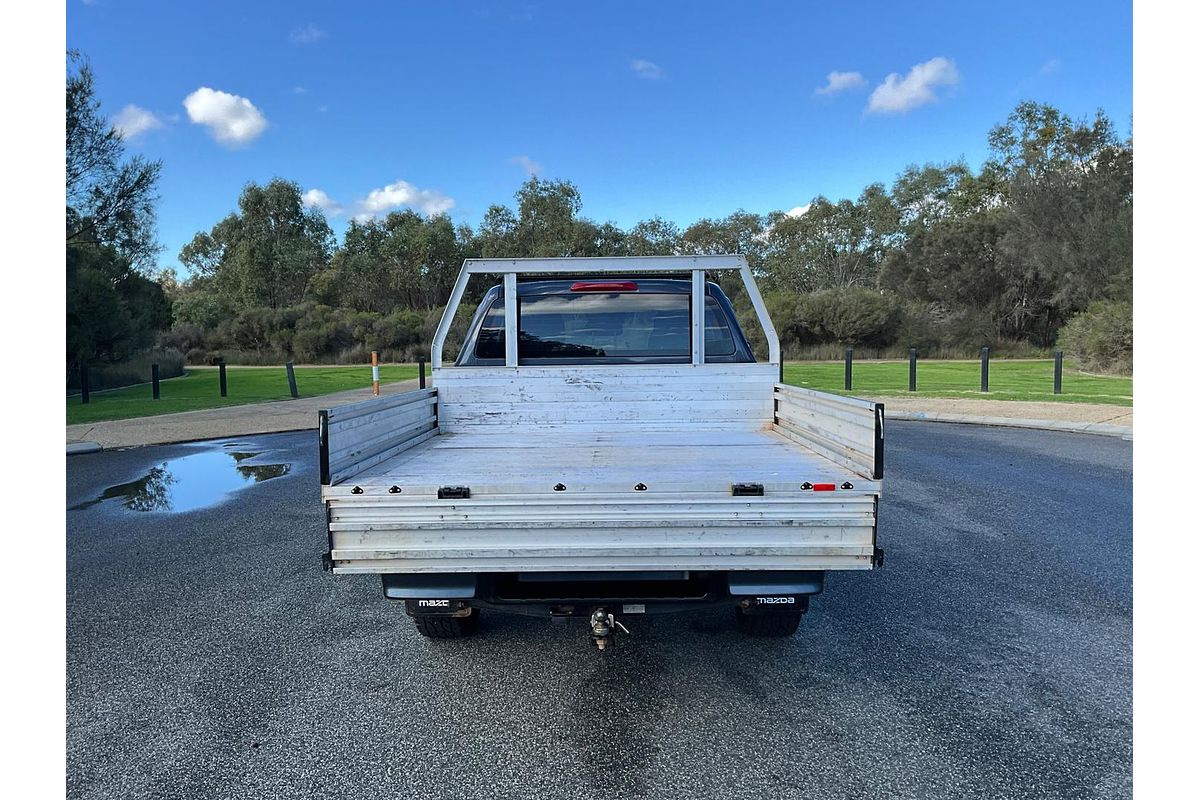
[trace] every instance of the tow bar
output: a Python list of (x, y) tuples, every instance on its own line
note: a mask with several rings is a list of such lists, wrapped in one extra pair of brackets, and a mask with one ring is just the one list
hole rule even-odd
[(629, 630), (609, 612), (604, 607), (596, 609), (590, 617), (591, 635), (592, 642), (598, 650), (603, 651), (615, 642), (615, 634), (617, 630), (629, 635)]

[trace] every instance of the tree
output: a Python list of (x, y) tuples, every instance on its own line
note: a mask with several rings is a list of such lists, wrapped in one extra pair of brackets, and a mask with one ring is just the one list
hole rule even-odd
[(984, 169), (1000, 176), (1006, 189), (1006, 203), (1013, 216), (1013, 225), (999, 246), (1011, 272), (1035, 277), (1050, 286), (1050, 302), (1054, 310), (1042, 338), (1048, 339), (1067, 318), (1103, 297), (1129, 299), (1132, 289), (1132, 192), (1133, 158), (1131, 141), (1121, 141), (1106, 115), (1099, 111), (1093, 121), (1074, 120), (1051, 106), (1027, 102), (1019, 105), (1004, 123), (995, 127), (988, 136), (992, 154)]
[(67, 330), (67, 348), (66, 355), (68, 374), (81, 364), (96, 361), (120, 361), (152, 345), (158, 332), (168, 327), (171, 321), (171, 307), (160, 285), (140, 274), (126, 257), (110, 246), (76, 246), (66, 248), (67, 289), (66, 308)]
[(987, 171), (977, 176), (964, 161), (957, 161), (941, 165), (931, 164), (920, 166), (910, 165), (894, 181), (891, 192), (891, 201), (895, 208), (900, 232), (904, 239), (941, 221), (981, 213), (996, 205), (1001, 190), (995, 172)]
[(482, 257), (556, 257), (601, 255), (601, 246), (610, 249), (617, 245), (611, 228), (598, 226), (594, 222), (577, 216), (583, 204), (577, 188), (568, 181), (540, 179), (536, 176), (528, 179), (516, 192), (517, 210), (494, 204), (488, 209), (481, 224), (475, 243)]
[[(221, 332), (237, 331), (238, 346), (257, 347), (269, 326), (271, 348), (315, 354), (362, 346), (367, 335), (381, 347), (407, 351), (432, 323), (428, 309), (444, 302), (463, 258), (740, 253), (756, 273), (789, 345), (848, 342), (887, 348), (901, 340), (930, 347), (1015, 339), (1049, 347), (1065, 321), (1101, 300), (1130, 302), (1132, 267), (1132, 140), (1121, 140), (1102, 112), (1093, 121), (1074, 120), (1050, 106), (1022, 102), (989, 136), (990, 157), (977, 171), (961, 161), (909, 166), (890, 185), (870, 184), (855, 199), (832, 200), (818, 196), (803, 213), (756, 214), (740, 210), (722, 218), (702, 218), (684, 229), (657, 215), (626, 229), (582, 217), (582, 194), (570, 181), (530, 178), (516, 191), (514, 204), (489, 206), (477, 230), (407, 211), (350, 223), (342, 246), (337, 248), (321, 213), (303, 208), (296, 185), (279, 179), (264, 187), (247, 185), (236, 212), (196, 237), (179, 254), (192, 276), (169, 290), (179, 322)], [(724, 284), (740, 320), (754, 317), (736, 276), (725, 273), (711, 276)], [(477, 298), (492, 276), (483, 276), (467, 288), (466, 304)], [(377, 331), (362, 321), (388, 315)]]
[[(708, 255), (739, 254), (745, 256), (750, 267), (757, 275), (762, 273), (765, 260), (766, 244), (766, 222), (764, 217), (739, 209), (727, 217), (719, 219), (704, 218), (690, 225), (679, 237), (677, 251), (682, 254), (693, 255)], [(740, 275), (723, 271), (710, 274), (709, 278), (716, 281), (732, 300), (739, 320), (744, 329), (756, 330), (760, 327), (755, 323), (747, 325), (754, 317), (747, 298), (743, 297), (744, 288)]]
[(298, 303), (303, 299), (309, 281), (328, 267), (336, 242), (321, 209), (304, 206), (298, 184), (277, 178), (264, 186), (248, 183), (238, 199), (238, 209), (207, 232), (199, 232), (181, 251), (179, 257), (198, 277), (211, 278), (213, 288), (232, 309), (257, 307), (280, 308)]
[(147, 268), (159, 250), (154, 233), (157, 184), (162, 165), (160, 161), (148, 161), (139, 155), (125, 158), (123, 140), (102, 113), (99, 101), (95, 97), (94, 76), (89, 62), (77, 51), (69, 51), (66, 87), (66, 241), (68, 245), (91, 244), (113, 247), (136, 268)]
[(80, 365), (95, 361), (118, 361), (152, 345), (158, 332), (169, 326), (171, 319), (170, 303), (160, 283), (147, 277), (158, 249), (154, 234), (156, 186), (162, 163), (146, 161), (139, 156), (125, 158), (123, 141), (104, 116), (95, 95), (94, 75), (87, 60), (76, 51), (69, 51), (66, 84), (66, 229), (67, 327), (66, 360), (69, 374)]
[(606, 222), (601, 225), (597, 226), (595, 236), (596, 256), (618, 256), (626, 254), (626, 242), (627, 234), (612, 222)]
[(360, 311), (392, 312), (397, 309), (428, 308), (443, 304), (448, 298), (464, 255), (464, 243), (461, 237), (469, 236), (469, 230), (456, 230), (447, 216), (439, 215), (427, 219), (410, 210), (388, 214), (384, 220), (352, 221), (346, 233), (343, 248), (335, 255), (331, 272), (337, 282), (339, 302), (344, 306)]
[(756, 271), (761, 270), (764, 264), (766, 247), (765, 236), (766, 222), (762, 216), (739, 209), (727, 217), (720, 219), (704, 218), (690, 225), (680, 236), (679, 249), (681, 253), (695, 255), (715, 255), (735, 253), (746, 256), (748, 264)]
[(881, 269), (879, 286), (903, 298), (929, 303), (942, 316), (960, 316), (978, 311), (989, 321), (988, 330), (974, 332), (990, 337), (998, 334), (1018, 338), (1045, 313), (1045, 296), (1040, 284), (1020, 281), (1004, 272), (1004, 265), (999, 261), (997, 244), (1003, 236), (1010, 217), (1005, 209), (997, 209), (990, 212), (959, 217), (951, 216), (915, 230), (903, 245), (889, 252)]
[(674, 223), (657, 216), (637, 223), (624, 238), (622, 251), (625, 255), (640, 256), (674, 255), (677, 249), (680, 233), (678, 228)]
[(823, 197), (816, 197), (804, 213), (792, 217), (778, 213), (771, 215), (768, 241), (767, 270), (771, 285), (795, 291), (805, 291), (854, 286), (874, 286), (879, 268), (888, 249), (895, 244), (899, 230), (899, 212), (881, 183), (867, 186), (856, 201), (842, 200), (835, 203)]
[(491, 205), (484, 216), (474, 242), (481, 256), (485, 258), (504, 257), (516, 257), (515, 233), (517, 228), (517, 218), (510, 208), (500, 205)]
[(576, 217), (582, 206), (582, 200), (578, 190), (571, 182), (542, 180), (535, 176), (526, 181), (516, 193), (517, 207), (517, 221), (513, 236), (513, 243), (522, 256), (535, 257), (554, 257), (586, 255), (579, 251), (588, 249), (586, 245), (595, 242), (581, 242), (579, 221)]

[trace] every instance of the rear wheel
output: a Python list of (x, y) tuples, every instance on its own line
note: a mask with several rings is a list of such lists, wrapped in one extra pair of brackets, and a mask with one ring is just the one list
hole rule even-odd
[(739, 630), (746, 635), (761, 637), (785, 637), (794, 635), (798, 628), (803, 612), (799, 611), (776, 611), (767, 613), (747, 614), (740, 608), (735, 608), (736, 617)]
[(472, 609), (469, 616), (459, 617), (443, 615), (413, 615), (412, 617), (418, 631), (424, 636), (435, 639), (454, 639), (467, 637), (477, 632), (479, 623), (479, 613), (478, 609)]

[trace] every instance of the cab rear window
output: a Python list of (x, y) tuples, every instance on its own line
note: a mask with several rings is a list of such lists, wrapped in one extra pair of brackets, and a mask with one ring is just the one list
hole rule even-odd
[[(521, 362), (553, 359), (658, 358), (676, 360), (690, 357), (690, 296), (685, 293), (619, 293), (588, 292), (538, 295), (518, 299), (519, 336), (518, 357)], [(476, 342), (475, 357), (483, 359), (504, 359), (504, 298), (498, 298), (486, 314)], [(732, 355), (735, 350), (734, 338), (725, 313), (712, 297), (707, 297), (705, 318), (705, 354), (716, 356)]]

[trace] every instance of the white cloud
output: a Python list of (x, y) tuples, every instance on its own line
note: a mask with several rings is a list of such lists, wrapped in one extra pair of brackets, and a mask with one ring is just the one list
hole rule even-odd
[(292, 30), (289, 36), (289, 41), (294, 44), (309, 44), (320, 40), (326, 37), (327, 33), (314, 24), (310, 23), (306, 25)]
[(305, 87), (296, 85), (291, 89), (291, 93), (297, 95), (302, 95), (307, 94), (308, 91)]
[(848, 72), (832, 71), (827, 76), (827, 82), (825, 86), (819, 87), (815, 90), (815, 94), (822, 95), (831, 95), (842, 91), (860, 88), (866, 85), (866, 80), (862, 74), (856, 71)]
[(517, 164), (530, 176), (539, 176), (543, 169), (542, 165), (534, 161), (526, 155), (515, 156), (510, 159), (510, 163)]
[(261, 134), (269, 126), (265, 116), (246, 98), (206, 87), (202, 87), (186, 97), (183, 103), (192, 122), (206, 126), (211, 134), (218, 142), (231, 146), (246, 144)]
[(802, 216), (811, 208), (811, 203), (795, 207), (785, 213), (785, 216), (794, 218)]
[(332, 216), (338, 216), (344, 211), (343, 207), (329, 196), (326, 192), (318, 188), (313, 188), (304, 192), (302, 196), (302, 200), (305, 205), (318, 208)]
[(1043, 64), (1040, 68), (1040, 72), (1043, 74), (1051, 74), (1057, 71), (1061, 67), (1062, 63), (1059, 58), (1052, 58)]
[(883, 83), (876, 87), (869, 98), (867, 113), (902, 113), (937, 100), (936, 88), (956, 85), (959, 81), (959, 75), (953, 62), (943, 57), (935, 57), (929, 61), (913, 66), (903, 78), (897, 73), (890, 73)]
[(650, 61), (642, 59), (636, 59), (631, 62), (630, 67), (639, 78), (650, 80), (656, 80), (665, 77), (665, 73), (661, 67)]
[(408, 207), (428, 216), (446, 213), (455, 206), (455, 200), (435, 190), (420, 189), (405, 181), (399, 180), (391, 184), (373, 190), (355, 204), (355, 219), (362, 221), (402, 207)]
[(132, 104), (128, 104), (113, 118), (112, 125), (120, 137), (127, 140), (132, 140), (144, 133), (164, 126), (163, 121), (155, 114), (148, 110)]

